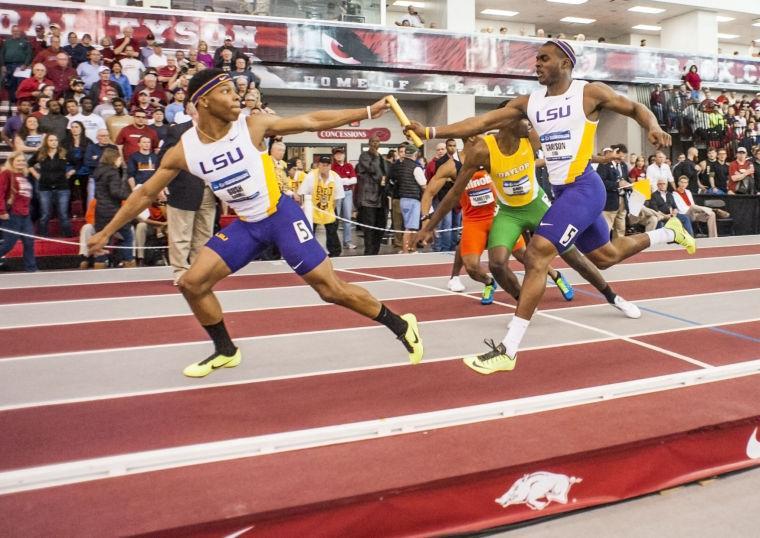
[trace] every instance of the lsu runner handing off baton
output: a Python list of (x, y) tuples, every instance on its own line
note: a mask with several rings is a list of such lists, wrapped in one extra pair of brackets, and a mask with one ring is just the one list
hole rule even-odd
[(155, 174), (139, 189), (135, 190), (109, 224), (87, 242), (90, 252), (99, 251), (107, 244), (111, 235), (142, 212), (175, 177), (182, 169), (202, 178), (219, 198), (231, 206), (240, 218), (213, 237), (177, 284), (197, 319), (214, 342), (215, 350), (210, 356), (185, 368), (183, 374), (192, 377), (203, 377), (219, 367), (235, 367), (241, 362), (241, 352), (233, 343), (224, 324), (222, 309), (212, 289), (218, 281), (245, 266), (270, 245), (276, 245), (289, 265), (327, 302), (338, 304), (383, 324), (391, 330), (405, 347), (413, 364), (422, 360), (423, 348), (415, 316), (411, 314), (397, 315), (362, 288), (345, 282), (338, 278), (299, 206), (287, 196), (282, 196), (278, 187), (273, 163), (264, 146), (264, 138), (334, 128), (351, 122), (380, 117), (388, 107), (385, 98), (365, 108), (316, 112), (289, 118), (266, 115), (241, 116), (240, 102), (232, 80), (222, 69), (207, 69), (193, 76), (187, 91), (199, 114), (198, 124), (183, 135), (180, 143), (167, 152)]

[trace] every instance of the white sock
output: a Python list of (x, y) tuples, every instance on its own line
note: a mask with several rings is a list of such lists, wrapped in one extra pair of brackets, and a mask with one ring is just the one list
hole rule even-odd
[(516, 316), (514, 316), (509, 325), (507, 334), (502, 342), (506, 348), (507, 354), (511, 357), (515, 357), (520, 344), (529, 325), (530, 320), (523, 319)]
[(645, 232), (650, 238), (650, 246), (662, 245), (663, 244), (671, 243), (675, 241), (675, 232), (668, 228), (662, 228), (656, 229), (651, 231)]

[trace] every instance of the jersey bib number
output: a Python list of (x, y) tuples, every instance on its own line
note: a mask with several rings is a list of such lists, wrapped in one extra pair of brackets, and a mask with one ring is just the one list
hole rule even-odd
[(304, 243), (312, 239), (313, 239), (313, 234), (309, 226), (306, 222), (302, 220), (297, 221), (293, 222), (293, 227), (298, 238), (300, 243)]

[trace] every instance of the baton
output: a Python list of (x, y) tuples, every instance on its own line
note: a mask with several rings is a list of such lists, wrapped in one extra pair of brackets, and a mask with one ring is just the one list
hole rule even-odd
[[(394, 96), (386, 96), (386, 100), (393, 112), (394, 112), (402, 127), (406, 127), (411, 123)], [(423, 142), (417, 134), (413, 131), (409, 131), (407, 135), (417, 147), (423, 147)]]

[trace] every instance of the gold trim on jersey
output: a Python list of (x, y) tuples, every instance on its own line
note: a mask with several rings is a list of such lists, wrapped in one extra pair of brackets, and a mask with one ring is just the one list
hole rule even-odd
[(586, 118), (584, 129), (580, 144), (577, 151), (576, 157), (569, 166), (567, 175), (564, 182), (566, 184), (574, 182), (576, 178), (584, 173), (592, 157), (593, 152), (595, 135), (598, 123), (590, 121)]

